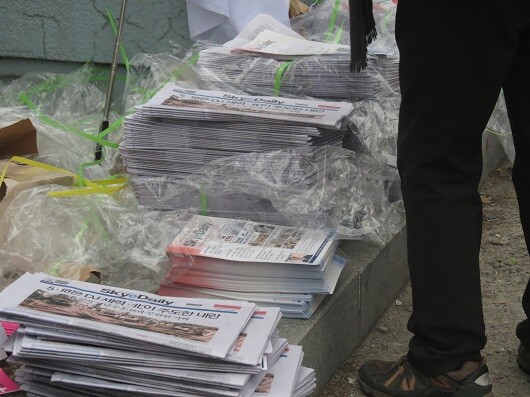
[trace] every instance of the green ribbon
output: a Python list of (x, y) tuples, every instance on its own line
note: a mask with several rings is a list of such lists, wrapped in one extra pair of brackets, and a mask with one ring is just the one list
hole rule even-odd
[[(120, 42), (120, 53), (125, 66), (126, 70), (129, 71), (130, 65), (130, 63), (122, 42)], [(107, 16), (111, 25), (113, 31), (115, 36), (117, 36), (118, 32), (117, 27), (115, 23), (114, 18), (110, 9), (106, 9)]]
[(278, 69), (277, 70), (275, 75), (274, 88), (274, 96), (279, 96), (281, 89), (281, 88), (283, 77), (286, 71), (292, 63), (294, 61), (287, 61), (283, 63), (282, 63)]

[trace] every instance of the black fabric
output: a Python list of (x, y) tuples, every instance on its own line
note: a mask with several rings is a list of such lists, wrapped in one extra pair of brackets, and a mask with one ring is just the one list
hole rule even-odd
[[(415, 367), (429, 375), (439, 375), (458, 368), (467, 360), (481, 360), (480, 351), (486, 343), (481, 297), (479, 266), (479, 252), (482, 228), (482, 209), (478, 189), (482, 168), (481, 138), (500, 91), (504, 89), (517, 152), (513, 174), (527, 247), (530, 243), (530, 1), (502, 0), (463, 1), (458, 0), (398, 0), (396, 35), (400, 52), (400, 76), (402, 96), (398, 144), (398, 167), (400, 172), (407, 219), (408, 257), (413, 296), (413, 313), (409, 322), (409, 329), (414, 335), (410, 342), (408, 359)], [(530, 325), (525, 322), (518, 327), (518, 337), (530, 344)], [(526, 313), (530, 316), (530, 283), (523, 302)]]
[(367, 64), (367, 47), (377, 36), (374, 17), (372, 0), (349, 0), (350, 20), (351, 61), (350, 68), (351, 72), (358, 72), (366, 68)]

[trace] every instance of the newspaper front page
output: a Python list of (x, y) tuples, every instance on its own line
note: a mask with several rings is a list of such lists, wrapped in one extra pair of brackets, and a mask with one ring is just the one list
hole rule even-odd
[(231, 261), (260, 262), (313, 265), (319, 265), (329, 252), (336, 239), (335, 231), (328, 229), (307, 229), (258, 223), (249, 221), (210, 217), (195, 215), (183, 228), (168, 248), (168, 253), (210, 257)]
[(140, 109), (149, 110), (153, 116), (164, 113), (178, 115), (189, 119), (188, 115), (196, 115), (195, 120), (208, 119), (208, 115), (233, 115), (253, 119), (284, 121), (296, 124), (309, 125), (340, 129), (343, 119), (353, 111), (352, 103), (311, 100), (305, 100), (277, 97), (239, 95), (226, 92), (182, 88), (171, 82), (166, 86), (144, 105)]
[(255, 305), (247, 302), (187, 299), (183, 298), (170, 298), (142, 292), (51, 277), (42, 273), (34, 274), (27, 273), (0, 293), (0, 315), (12, 319), (40, 322), (98, 331), (98, 332), (144, 343), (164, 346), (170, 348), (224, 359), (255, 310)]

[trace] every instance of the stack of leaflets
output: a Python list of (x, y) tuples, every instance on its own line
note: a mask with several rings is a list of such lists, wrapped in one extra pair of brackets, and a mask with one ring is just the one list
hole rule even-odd
[(303, 355), (301, 347), (288, 344), (287, 340), (280, 338), (276, 329), (281, 315), (277, 308), (261, 308), (250, 302), (184, 298), (169, 298), (142, 292), (51, 277), (41, 273), (31, 274), (27, 273), (0, 294), (0, 318), (22, 324), (4, 343), (4, 349), (11, 354), (9, 361), (19, 366), (15, 378), (29, 397), (74, 397), (173, 396), (177, 397), (202, 396), (308, 396), (315, 388), (315, 371), (301, 366)]
[(289, 99), (277, 97), (242, 96), (225, 92), (188, 89), (170, 83), (144, 105), (137, 108), (136, 112), (125, 119), (125, 134), (120, 149), (129, 173), (135, 176), (159, 176), (166, 175), (180, 179), (194, 172), (207, 162), (232, 155), (251, 152), (260, 152), (288, 148), (330, 145), (341, 146), (346, 129), (344, 121), (354, 108), (350, 103)]
[(159, 292), (161, 295), (206, 298), (243, 299), (261, 304), (280, 308), (285, 317), (306, 318), (311, 316), (325, 295), (333, 293), (346, 260), (334, 254), (338, 243), (335, 230), (327, 229), (312, 229), (273, 225), (240, 220), (210, 217), (195, 215), (182, 229), (168, 248), (168, 253), (173, 264), (172, 268)]

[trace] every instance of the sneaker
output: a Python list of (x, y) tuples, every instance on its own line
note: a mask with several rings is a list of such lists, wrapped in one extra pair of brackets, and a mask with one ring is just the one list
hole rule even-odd
[(395, 363), (382, 361), (368, 361), (359, 369), (359, 382), (362, 390), (367, 396), (374, 397), (494, 397), (487, 367), (484, 363), (468, 362), (459, 370), (443, 375), (432, 377), (423, 374), (416, 370), (405, 357)]
[(524, 345), (520, 344), (518, 349), (517, 356), (517, 362), (519, 366), (520, 369), (524, 372), (528, 374), (530, 374), (530, 351), (526, 349)]

